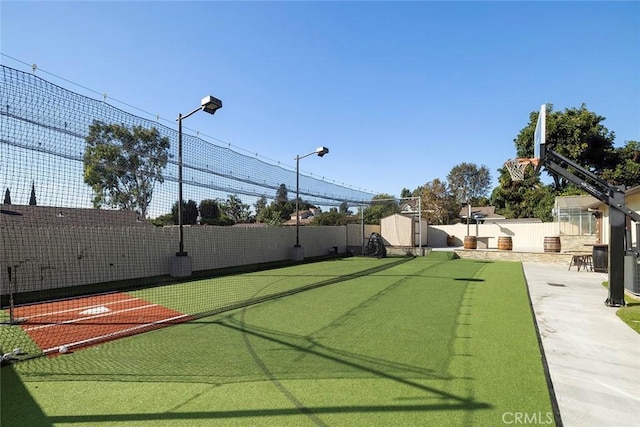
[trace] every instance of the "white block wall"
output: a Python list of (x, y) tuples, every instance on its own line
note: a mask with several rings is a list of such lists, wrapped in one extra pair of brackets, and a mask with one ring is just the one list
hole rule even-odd
[[(8, 294), (10, 285), (18, 292), (41, 290), (120, 280), (169, 275), (169, 261), (179, 249), (179, 229), (175, 227), (152, 228), (136, 227), (129, 228), (107, 227), (61, 227), (57, 228), (26, 228), (4, 229), (0, 238), (0, 294)], [(185, 226), (184, 231), (184, 248), (192, 258), (193, 271), (205, 270), (250, 264), (288, 260), (295, 242), (295, 227), (193, 227)], [(306, 257), (326, 255), (335, 246), (341, 254), (346, 251), (346, 227), (309, 227), (300, 227), (300, 243), (304, 248)], [(8, 267), (11, 267), (13, 281), (9, 282)]]

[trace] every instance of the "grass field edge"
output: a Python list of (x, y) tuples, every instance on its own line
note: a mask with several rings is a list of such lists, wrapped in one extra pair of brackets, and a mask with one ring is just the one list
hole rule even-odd
[(559, 427), (563, 427), (563, 422), (561, 416), (559, 405), (551, 376), (547, 359), (534, 308), (528, 281), (524, 270), (524, 266), (520, 263), (521, 270), (524, 277), (528, 301), (531, 314), (541, 357), (541, 361), (543, 368), (548, 391), (555, 423)]

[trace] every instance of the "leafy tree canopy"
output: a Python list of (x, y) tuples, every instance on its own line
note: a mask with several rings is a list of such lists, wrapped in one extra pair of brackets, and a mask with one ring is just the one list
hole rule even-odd
[(199, 208), (200, 216), (200, 220), (201, 224), (212, 225), (219, 225), (219, 221), (221, 217), (221, 212), (219, 204), (217, 200), (211, 199), (205, 199), (200, 202)]
[(636, 141), (627, 141), (624, 146), (615, 150), (613, 154), (614, 157), (613, 166), (603, 171), (602, 178), (613, 184), (624, 186), (628, 188), (640, 185), (640, 142)]
[(320, 214), (314, 217), (310, 224), (316, 226), (338, 226), (347, 224), (348, 220), (348, 216), (346, 214), (338, 212), (337, 210), (332, 210), (332, 211), (320, 213)]
[(288, 200), (288, 190), (285, 184), (281, 184), (276, 192), (275, 203), (281, 205), (285, 204)]
[[(616, 159), (613, 146), (615, 134), (607, 129), (602, 123), (606, 118), (588, 110), (584, 104), (579, 108), (567, 108), (563, 111), (553, 111), (553, 104), (547, 104), (546, 123), (546, 147), (571, 160), (598, 175), (602, 175), (603, 171), (614, 166)], [(517, 157), (532, 157), (534, 150), (534, 135), (539, 113), (538, 111), (532, 111), (529, 122), (520, 132), (514, 141), (516, 147)], [(557, 190), (561, 191), (570, 183), (563, 178), (552, 175)]]
[[(546, 147), (564, 156), (611, 183), (628, 187), (640, 185), (640, 144), (635, 141), (627, 141), (624, 147), (617, 148), (613, 146), (615, 135), (602, 124), (606, 118), (588, 110), (584, 104), (579, 108), (568, 108), (563, 111), (553, 111), (552, 104), (547, 104), (546, 129)], [(542, 185), (540, 178), (534, 174), (531, 166), (525, 169), (525, 179), (521, 182), (513, 182), (510, 177), (506, 168), (500, 168), (499, 185), (493, 190), (491, 201), (497, 212), (509, 218), (536, 217), (546, 221), (552, 221), (552, 210), (556, 196), (580, 194), (586, 193), (566, 179), (553, 175), (554, 185)], [(539, 112), (534, 110), (530, 115), (528, 124), (522, 129), (514, 140), (518, 157), (533, 157), (534, 134)]]
[(348, 215), (352, 215), (352, 213), (349, 209), (348, 203), (346, 202), (342, 202), (339, 207), (338, 212)]
[(117, 208), (134, 210), (145, 217), (151, 200), (155, 183), (165, 181), (162, 172), (168, 162), (170, 142), (167, 137), (161, 137), (157, 129), (135, 126), (131, 128), (118, 124), (108, 124), (95, 120), (89, 127), (89, 132), (85, 140), (87, 146), (83, 158), (84, 180), (92, 189), (94, 193), (93, 205), (97, 208), (107, 206)]
[(374, 196), (372, 199), (371, 205), (365, 208), (364, 207), (363, 216), (365, 224), (380, 224), (380, 219), (391, 215), (398, 212), (398, 206), (394, 197), (388, 194), (382, 193)]
[(437, 178), (415, 189), (411, 194), (415, 197), (420, 197), (421, 201), (420, 205), (422, 210), (421, 216), (430, 224), (448, 224), (458, 217), (459, 207), (460, 205), (454, 197), (449, 193), (447, 184)]
[[(196, 202), (192, 200), (184, 201), (183, 199), (183, 211), (182, 209), (183, 217), (183, 225), (196, 225), (198, 221), (198, 206)], [(174, 224), (179, 224), (179, 215), (178, 208), (179, 204), (177, 200), (172, 207), (171, 216)]]
[(491, 184), (491, 175), (489, 169), (483, 165), (479, 167), (476, 164), (464, 162), (453, 167), (447, 176), (449, 192), (457, 198), (459, 202), (465, 203), (469, 202), (473, 204), (479, 199), (483, 197), (488, 197)]
[(232, 219), (234, 223), (245, 223), (252, 222), (253, 219), (249, 210), (250, 206), (247, 204), (243, 203), (241, 199), (236, 195), (228, 195), (223, 207), (225, 215)]

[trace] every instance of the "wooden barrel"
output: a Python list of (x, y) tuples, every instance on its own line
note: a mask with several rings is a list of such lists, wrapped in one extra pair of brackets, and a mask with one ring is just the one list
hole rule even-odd
[(447, 246), (454, 246), (455, 244), (455, 236), (451, 235), (448, 235), (447, 238)]
[(477, 240), (476, 236), (465, 236), (464, 239), (464, 249), (476, 249), (477, 247)]
[(554, 236), (550, 237), (545, 237), (544, 240), (544, 252), (555, 252), (559, 253), (561, 250), (561, 244), (560, 237), (558, 236)]
[(497, 244), (498, 246), (498, 250), (502, 250), (509, 251), (513, 249), (512, 238), (509, 236), (500, 236), (499, 235)]

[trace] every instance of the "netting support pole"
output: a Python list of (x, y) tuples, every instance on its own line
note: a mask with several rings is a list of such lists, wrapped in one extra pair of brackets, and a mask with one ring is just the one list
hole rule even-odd
[(304, 250), (301, 246), (299, 240), (300, 215), (299, 206), (299, 175), (300, 177), (299, 169), (299, 165), (300, 159), (316, 154), (318, 157), (322, 157), (330, 152), (327, 147), (321, 146), (314, 151), (309, 153), (302, 156), (298, 155), (295, 157), (296, 163), (296, 202), (295, 206), (296, 212), (296, 241), (295, 245), (293, 249), (292, 258), (295, 261), (302, 261), (304, 258)]
[(362, 234), (361, 251), (361, 255), (364, 255), (365, 241), (365, 228), (364, 215), (364, 211), (365, 205), (361, 205), (360, 211), (361, 215), (361, 230)]
[(7, 268), (8, 272), (9, 290), (9, 322), (10, 324), (14, 324), (15, 319), (14, 314), (14, 289), (12, 277), (12, 267), (10, 266), (8, 267)]
[(178, 212), (179, 234), (179, 250), (176, 254), (176, 256), (188, 256), (184, 251), (184, 243), (183, 220), (183, 164), (182, 131), (182, 121), (183, 117), (181, 112), (178, 117), (178, 200)]
[(299, 168), (300, 156), (296, 156), (296, 202), (295, 206), (296, 212), (296, 241), (295, 246), (296, 248), (300, 247), (299, 240), (300, 213), (299, 208)]

